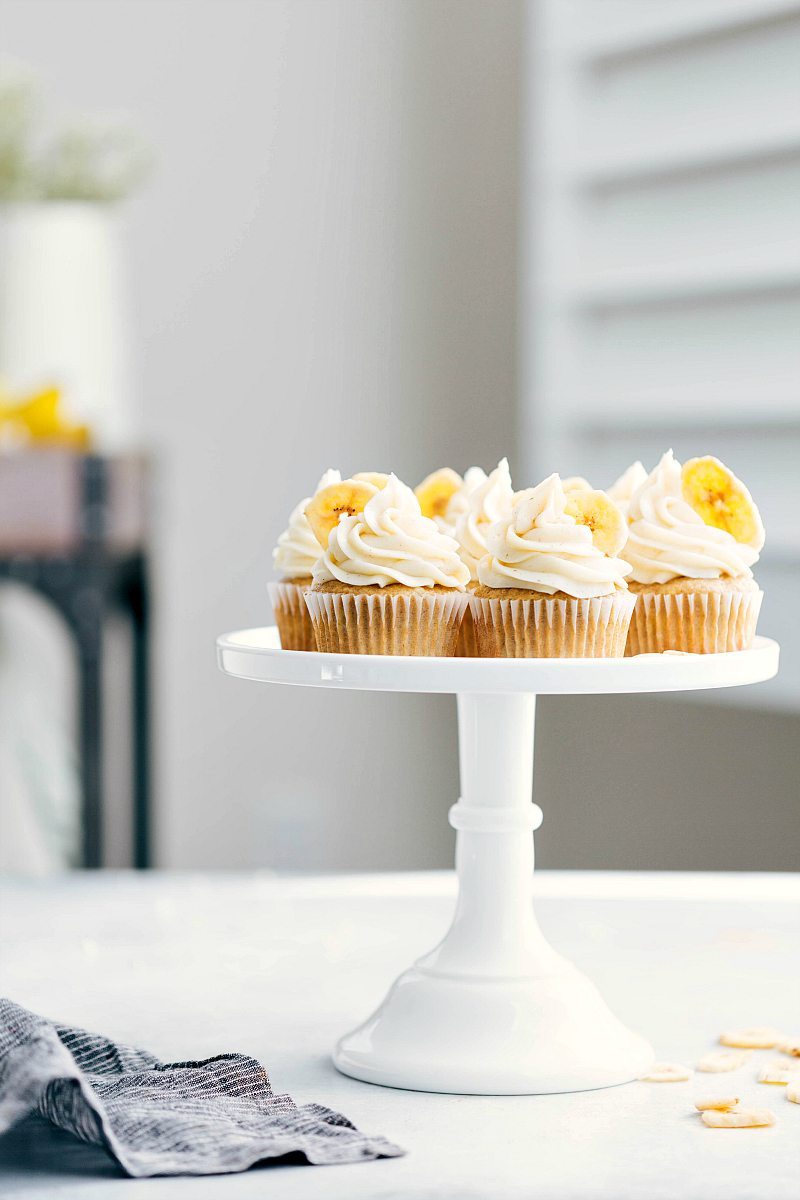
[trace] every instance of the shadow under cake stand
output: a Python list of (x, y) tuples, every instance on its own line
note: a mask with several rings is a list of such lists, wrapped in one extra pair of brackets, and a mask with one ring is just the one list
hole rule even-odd
[(345, 655), (281, 650), (276, 627), (230, 633), (217, 641), (219, 666), (228, 674), (257, 681), (339, 689), (457, 694), (461, 796), (450, 810), (450, 823), (456, 830), (456, 867), (460, 891), (452, 924), (443, 941), (401, 975), (375, 1013), (337, 1043), (333, 1060), (340, 1072), (371, 1083), (423, 1091), (490, 1095), (547, 1093), (606, 1087), (635, 1079), (653, 1060), (652, 1047), (616, 1019), (592, 982), (547, 944), (537, 924), (532, 901), (534, 855), (532, 832), (541, 824), (542, 812), (532, 801), (535, 694), (597, 694), (681, 691), (735, 686), (767, 680), (777, 672), (779, 649), (774, 641), (759, 637), (747, 651), (711, 655), (665, 654), (616, 659), (478, 659)]

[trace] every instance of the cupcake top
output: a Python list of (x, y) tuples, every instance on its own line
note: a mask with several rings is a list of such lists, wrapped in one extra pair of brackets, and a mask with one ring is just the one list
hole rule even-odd
[(462, 589), (469, 580), (469, 572), (458, 556), (458, 545), (453, 538), (441, 532), (434, 520), (423, 516), (415, 493), (392, 474), (385, 486), (370, 497), (362, 511), (341, 516), (330, 531), (327, 546), (314, 571), (314, 583), (336, 580), (350, 586), (389, 586), (395, 584), (411, 587), (441, 587)]
[(647, 478), (648, 474), (641, 461), (637, 460), (629, 466), (625, 472), (609, 487), (607, 493), (626, 515), (634, 492), (642, 485)]
[(514, 501), (514, 495), (507, 458), (503, 458), (492, 472), (466, 498), (466, 509), (458, 519), (455, 528), (455, 536), (459, 544), (461, 558), (468, 568), (472, 580), (477, 579), (477, 565), (487, 552), (487, 534), (490, 527), (511, 513)]
[[(305, 515), (305, 509), (311, 497), (306, 497), (298, 503), (291, 513), (287, 529), (279, 536), (277, 544), (273, 552), (273, 566), (283, 579), (290, 580), (312, 576), (314, 566), (320, 556), (321, 550), (319, 543), (309, 525)], [(340, 482), (341, 476), (338, 470), (328, 469), (321, 478), (315, 490), (315, 494), (328, 485)]]
[[(749, 515), (755, 531), (749, 544), (738, 541), (725, 529), (706, 522), (687, 499), (684, 472), (670, 449), (631, 497), (628, 513), (629, 531), (626, 555), (632, 565), (632, 579), (644, 585), (663, 584), (679, 577), (706, 579), (752, 577), (751, 566), (757, 561), (763, 541), (763, 529), (758, 512), (747, 492), (717, 460), (697, 460), (716, 464), (741, 491), (742, 497), (750, 507)], [(720, 497), (711, 502), (718, 508), (725, 498)]]
[(449, 501), (445, 512), (442, 517), (435, 518), (441, 530), (453, 536), (459, 521), (468, 511), (470, 498), (487, 480), (487, 476), (484, 470), (478, 466), (472, 466), (466, 470), (459, 488), (454, 492)]
[[(487, 534), (487, 552), (478, 565), (478, 581), (488, 588), (521, 588), (549, 595), (559, 592), (577, 598), (601, 597), (627, 587), (625, 577), (631, 569), (628, 563), (602, 549), (596, 540), (602, 540), (599, 531), (583, 521), (574, 497), (567, 495), (557, 474), (553, 474), (536, 487), (517, 494), (512, 513), (490, 527)], [(601, 522), (605, 504), (610, 521), (623, 525), (619, 512), (604, 493), (580, 493), (591, 498)], [(615, 544), (618, 548), (624, 541), (624, 528), (621, 537), (615, 534)]]

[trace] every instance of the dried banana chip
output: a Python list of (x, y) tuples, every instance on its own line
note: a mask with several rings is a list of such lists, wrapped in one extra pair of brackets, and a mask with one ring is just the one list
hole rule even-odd
[(702, 1057), (697, 1064), (697, 1070), (704, 1072), (715, 1073), (731, 1071), (740, 1068), (748, 1059), (753, 1051), (747, 1050), (724, 1050), (710, 1052)]
[(800, 1105), (800, 1081), (788, 1084), (786, 1095), (787, 1100)]
[(786, 1085), (794, 1081), (798, 1081), (798, 1067), (790, 1061), (774, 1060), (763, 1065), (760, 1070), (757, 1078), (759, 1083), (765, 1084)]
[(776, 1048), (783, 1053), (796, 1058), (800, 1058), (800, 1037), (795, 1038), (785, 1038), (779, 1041)]
[(657, 1082), (680, 1082), (689, 1080), (692, 1076), (692, 1070), (680, 1064), (668, 1063), (654, 1063), (648, 1071), (639, 1077), (640, 1081)]
[(770, 1110), (753, 1108), (747, 1109), (738, 1108), (726, 1111), (708, 1110), (701, 1113), (702, 1119), (707, 1126), (717, 1128), (737, 1128), (767, 1126), (775, 1125), (775, 1116)]
[(728, 1111), (740, 1104), (740, 1097), (715, 1097), (713, 1098), (703, 1098), (695, 1102), (695, 1107), (699, 1112), (710, 1111)]
[(770, 1027), (750, 1027), (737, 1030), (727, 1031), (720, 1036), (719, 1040), (722, 1045), (741, 1048), (754, 1049), (773, 1049), (782, 1036), (778, 1031)]

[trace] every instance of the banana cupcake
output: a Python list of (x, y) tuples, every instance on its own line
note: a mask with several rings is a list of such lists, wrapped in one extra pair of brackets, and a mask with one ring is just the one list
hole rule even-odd
[(439, 529), (433, 519), (423, 516), (415, 493), (392, 474), (381, 490), (366, 480), (352, 479), (319, 491), (306, 510), (308, 521), (324, 551), (313, 572), (313, 587), (305, 596), (319, 650), (340, 653), (452, 656), (468, 598), (464, 590), (470, 574), (458, 555), (457, 542)]
[(757, 508), (745, 486), (715, 457), (694, 458), (681, 467), (669, 450), (631, 498), (629, 509), (629, 538), (625, 554), (632, 566), (630, 588), (639, 598), (630, 629), (627, 648), (628, 655), (669, 651), (713, 653), (745, 649), (752, 644), (763, 595), (753, 577), (752, 568), (764, 543), (764, 528)]
[[(281, 581), (269, 583), (268, 587), (282, 648), (294, 650), (316, 650), (316, 644), (308, 610), (303, 597), (312, 584), (312, 571), (321, 552), (319, 544), (306, 519), (305, 510), (311, 499), (307, 497), (297, 504), (290, 515), (288, 527), (279, 537), (273, 553), (273, 566)], [(317, 492), (333, 484), (339, 483), (341, 478), (339, 471), (330, 468), (324, 473), (317, 486)]]
[(627, 531), (622, 513), (604, 492), (584, 490), (566, 494), (558, 475), (554, 473), (534, 488), (517, 494), (512, 513), (489, 528), (486, 553), (477, 567), (478, 581), (469, 598), (480, 655), (491, 657), (621, 657), (624, 653), (627, 633), (635, 598), (629, 593), (625, 579), (631, 568), (619, 555), (626, 541)]
[[(467, 496), (464, 510), (456, 522), (454, 534), (459, 544), (459, 552), (470, 573), (469, 591), (477, 584), (477, 564), (487, 551), (486, 540), (488, 531), (495, 522), (510, 514), (514, 501), (514, 495), (507, 458), (503, 458), (492, 472)], [(480, 657), (471, 611), (468, 610), (463, 619), (457, 649), (458, 657)]]

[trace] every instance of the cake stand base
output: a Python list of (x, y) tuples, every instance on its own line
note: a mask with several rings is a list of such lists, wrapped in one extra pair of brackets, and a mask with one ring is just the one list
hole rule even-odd
[(532, 801), (535, 696), (462, 693), (458, 697), (461, 797), (449, 813), (455, 830), (459, 898), (452, 926), (440, 945), (400, 976), (377, 1012), (337, 1044), (333, 1061), (342, 1072), (365, 1081), (415, 1090), (481, 1094), (528, 1094), (604, 1087), (632, 1080), (654, 1060), (647, 1042), (630, 1032), (612, 1015), (594, 985), (551, 948), (541, 933), (533, 911), (533, 832), (541, 824), (542, 812)]
[(608, 1087), (635, 1079), (653, 1062), (653, 1051), (645, 1040), (625, 1028), (611, 1013), (593, 983), (566, 962), (561, 973), (528, 980), (468, 980), (434, 975), (414, 967), (395, 982), (383, 1004), (364, 1024), (340, 1040), (334, 1054), (334, 1064), (343, 1073), (365, 1082), (413, 1090), (485, 1095), (553, 1093)]

